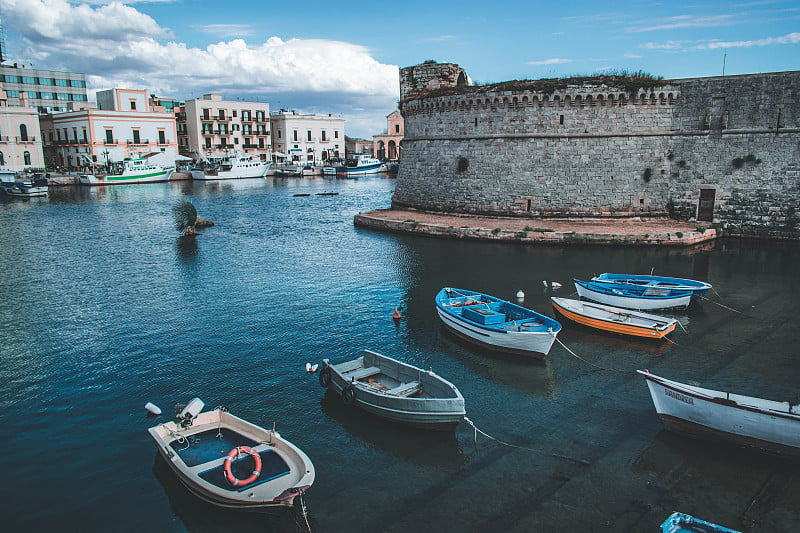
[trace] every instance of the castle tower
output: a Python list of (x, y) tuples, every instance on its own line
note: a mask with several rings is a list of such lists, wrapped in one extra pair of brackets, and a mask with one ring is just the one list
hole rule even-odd
[(400, 72), (400, 94), (401, 102), (411, 98), (418, 97), (437, 89), (451, 87), (463, 87), (468, 85), (468, 78), (466, 72), (456, 64), (448, 63), (438, 63), (431, 60), (418, 65), (402, 68)]

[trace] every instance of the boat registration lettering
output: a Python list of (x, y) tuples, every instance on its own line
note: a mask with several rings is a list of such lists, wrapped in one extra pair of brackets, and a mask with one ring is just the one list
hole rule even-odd
[(678, 393), (670, 389), (665, 388), (665, 394), (668, 396), (693, 406), (693, 399), (690, 397), (683, 394)]

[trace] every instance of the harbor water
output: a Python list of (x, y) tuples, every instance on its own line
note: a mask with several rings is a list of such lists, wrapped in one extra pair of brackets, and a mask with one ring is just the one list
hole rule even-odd
[[(307, 527), (303, 516), (290, 512), (257, 515), (216, 509), (191, 496), (160, 459), (146, 429), (171, 418), (175, 405), (199, 396), (209, 409), (221, 404), (242, 418), (275, 429), (306, 452), (316, 466), (316, 481), (304, 497), (310, 529), (321, 532), (490, 531), (653, 531), (675, 509), (740, 531), (800, 531), (800, 466), (795, 462), (664, 431), (638, 369), (709, 388), (798, 403), (800, 368), (800, 249), (795, 242), (720, 241), (699, 249), (518, 246), (378, 233), (353, 227), (357, 212), (389, 207), (395, 180), (373, 177), (356, 180), (311, 178), (53, 188), (48, 198), (0, 201), (0, 419), (5, 437), (0, 442), (0, 503), (5, 531), (296, 531)], [(524, 305), (553, 316), (548, 297), (574, 295), (571, 280), (605, 272), (652, 273), (706, 280), (715, 287), (706, 300), (674, 315), (683, 325), (665, 342), (634, 341), (565, 323), (559, 338), (575, 355), (556, 343), (545, 362), (492, 354), (459, 341), (444, 331), (436, 315), (433, 298), (443, 286), (473, 289), (511, 300), (524, 290)], [(428, 432), (397, 426), (350, 408), (321, 388), (304, 364), (351, 359), (367, 348), (434, 371), (456, 385), (465, 397), (468, 418), (493, 441), (463, 422), (452, 432)], [(173, 226), (171, 209), (181, 198), (191, 200), (201, 216), (216, 223), (196, 237), (181, 238)], [(165, 414), (148, 418), (145, 403), (160, 405)], [(544, 286), (543, 280), (564, 284), (557, 292)], [(391, 319), (396, 306), (404, 318)]]

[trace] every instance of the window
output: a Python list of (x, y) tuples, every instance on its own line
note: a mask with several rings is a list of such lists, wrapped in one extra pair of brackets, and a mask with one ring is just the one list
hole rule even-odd
[(221, 109), (220, 109), (218, 113), (219, 119), (221, 120), (225, 120), (225, 110)]
[(312, 141), (312, 132), (311, 130), (307, 130), (307, 141)]
[(235, 137), (234, 138), (234, 144), (237, 145), (239, 144), (239, 138)]
[(15, 75), (5, 75), (4, 78), (5, 82), (10, 83), (19, 83), (19, 77)]
[(54, 80), (51, 78), (38, 77), (38, 81), (40, 85), (46, 85), (50, 86), (54, 85)]
[(136, 110), (136, 101), (135, 99), (131, 99), (129, 100), (130, 104), (130, 110)]
[(564, 115), (560, 115), (559, 118), (559, 124), (563, 125), (564, 123)]
[(233, 110), (232, 113), (232, 115), (234, 118), (237, 117), (237, 110)]
[(158, 133), (158, 140), (159, 144), (166, 144), (165, 130), (159, 130)]
[(28, 141), (28, 134), (27, 127), (25, 124), (21, 124), (19, 128), (20, 130), (20, 140), (24, 142)]
[(264, 148), (264, 140), (265, 139), (261, 138), (259, 140), (259, 148)]
[(280, 139), (281, 139), (282, 136), (281, 131), (282, 130), (278, 130), (277, 134), (277, 138)]
[(24, 165), (29, 166), (33, 165), (32, 164), (31, 159), (31, 155), (29, 151), (25, 151), (23, 155), (24, 159)]
[(55, 79), (55, 84), (56, 86), (67, 87), (68, 85), (68, 80), (64, 79)]
[(395, 124), (395, 133), (399, 133), (400, 132), (400, 128), (399, 124)]
[(208, 149), (212, 148), (211, 147), (211, 139), (210, 137), (206, 137), (205, 140), (205, 147)]
[(322, 141), (326, 141), (326, 132), (327, 131), (323, 130), (321, 132), (321, 139)]
[(83, 140), (84, 144), (88, 143), (87, 132), (86, 128), (84, 127), (82, 128)]
[(138, 129), (133, 129), (132, 133), (133, 135), (133, 143), (138, 145), (141, 141), (140, 136), (140, 130)]
[(36, 84), (36, 79), (35, 77), (23, 76), (22, 79), (22, 83), (27, 84)]
[(57, 93), (57, 100), (69, 101), (69, 94), (65, 93)]
[(334, 138), (337, 139), (339, 138), (338, 132), (339, 134), (338, 130), (335, 130), (334, 133)]
[(19, 91), (13, 90), (10, 90), (6, 91), (8, 97), (12, 97), (15, 98), (19, 96)]
[(70, 80), (70, 85), (71, 87), (84, 88), (86, 87), (85, 81), (79, 80)]
[(39, 92), (40, 96), (38, 96), (42, 99), (46, 99), (51, 100), (53, 99), (53, 93), (45, 92)]
[(3, 152), (0, 152), (0, 165), (5, 165), (5, 156)]
[(295, 130), (293, 132), (293, 139), (294, 141), (298, 141), (298, 132), (299, 131)]
[(210, 116), (210, 114), (209, 109), (203, 109), (202, 111), (203, 119), (205, 120), (209, 120)]

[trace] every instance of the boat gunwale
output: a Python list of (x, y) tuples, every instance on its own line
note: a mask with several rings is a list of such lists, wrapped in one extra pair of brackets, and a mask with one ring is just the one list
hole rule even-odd
[[(665, 335), (672, 331), (677, 323), (677, 319), (672, 319), (642, 312), (637, 310), (622, 308), (600, 303), (592, 302), (588, 302), (559, 297), (551, 297), (550, 299), (552, 304), (559, 312), (564, 311), (585, 318), (619, 326), (647, 331), (667, 332), (663, 334)], [(614, 311), (610, 311), (604, 308), (616, 309), (631, 316), (646, 317), (658, 324), (655, 326), (649, 326), (642, 324), (626, 323), (607, 318), (582, 313), (567, 306), (562, 302), (578, 302), (585, 306), (594, 307), (599, 310), (614, 314)], [(603, 328), (597, 328), (606, 331), (611, 331)], [(586, 325), (582, 322), (576, 320), (576, 322)], [(567, 316), (566, 318), (573, 320), (572, 318)]]

